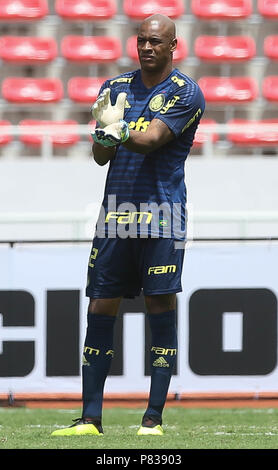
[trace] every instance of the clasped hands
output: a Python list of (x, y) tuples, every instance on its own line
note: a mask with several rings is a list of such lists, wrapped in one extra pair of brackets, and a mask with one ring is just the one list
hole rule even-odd
[(95, 142), (100, 144), (105, 147), (114, 147), (126, 141), (129, 137), (129, 131), (128, 124), (123, 119), (124, 115), (125, 103), (127, 94), (122, 92), (117, 97), (116, 103), (112, 106), (110, 98), (110, 88), (105, 88), (99, 96), (97, 100), (92, 107), (92, 114), (95, 120), (99, 123), (100, 127), (96, 128), (91, 134)]

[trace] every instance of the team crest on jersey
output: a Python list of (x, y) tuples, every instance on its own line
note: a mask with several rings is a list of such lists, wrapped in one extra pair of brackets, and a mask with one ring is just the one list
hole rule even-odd
[(165, 101), (165, 95), (163, 94), (159, 94), (155, 96), (150, 100), (149, 107), (151, 111), (156, 112), (160, 110), (161, 110), (164, 105)]

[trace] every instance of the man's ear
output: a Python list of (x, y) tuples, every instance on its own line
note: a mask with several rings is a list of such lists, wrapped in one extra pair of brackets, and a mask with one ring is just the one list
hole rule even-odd
[(177, 46), (177, 38), (173, 39), (170, 46), (170, 50), (172, 53), (176, 50)]

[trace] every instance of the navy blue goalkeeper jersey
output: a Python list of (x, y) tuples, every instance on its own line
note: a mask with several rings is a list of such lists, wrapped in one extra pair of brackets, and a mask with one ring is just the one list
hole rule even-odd
[(146, 88), (142, 81), (140, 70), (126, 73), (104, 82), (100, 90), (100, 94), (106, 87), (111, 89), (111, 101), (113, 105), (119, 93), (123, 92), (127, 93), (124, 118), (131, 130), (146, 132), (150, 123), (154, 119), (159, 119), (165, 123), (173, 133), (173, 140), (154, 151), (147, 154), (136, 153), (129, 150), (122, 145), (118, 147), (114, 157), (110, 162), (105, 187), (105, 191), (101, 210), (97, 226), (97, 235), (115, 237), (163, 237), (184, 240), (186, 236), (186, 191), (184, 170), (185, 162), (193, 142), (194, 136), (205, 107), (204, 97), (196, 82), (175, 68), (170, 75), (162, 82), (151, 88)]

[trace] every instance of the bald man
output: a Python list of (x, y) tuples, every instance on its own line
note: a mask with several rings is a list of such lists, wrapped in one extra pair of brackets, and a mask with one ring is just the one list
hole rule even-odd
[[(82, 416), (72, 426), (54, 431), (51, 435), (103, 435), (102, 420), (103, 390), (113, 356), (113, 334), (115, 321), (122, 298), (133, 298), (143, 293), (152, 339), (150, 351), (151, 380), (148, 404), (137, 433), (141, 436), (152, 435), (163, 436), (162, 415), (177, 355), (176, 294), (182, 291), (181, 280), (186, 234), (186, 191), (184, 179), (184, 164), (193, 142), (195, 133), (205, 106), (203, 95), (196, 82), (173, 67), (173, 54), (177, 46), (175, 23), (167, 17), (157, 14), (145, 19), (139, 27), (137, 45), (140, 68), (105, 81), (93, 110), (99, 117), (94, 134), (93, 156), (96, 163), (102, 165), (109, 164), (103, 200), (89, 259), (86, 294), (89, 298), (86, 335), (83, 356), (82, 376), (83, 382), (82, 394), (83, 404)], [(121, 115), (122, 119), (108, 124), (103, 117), (109, 108), (108, 118)]]

